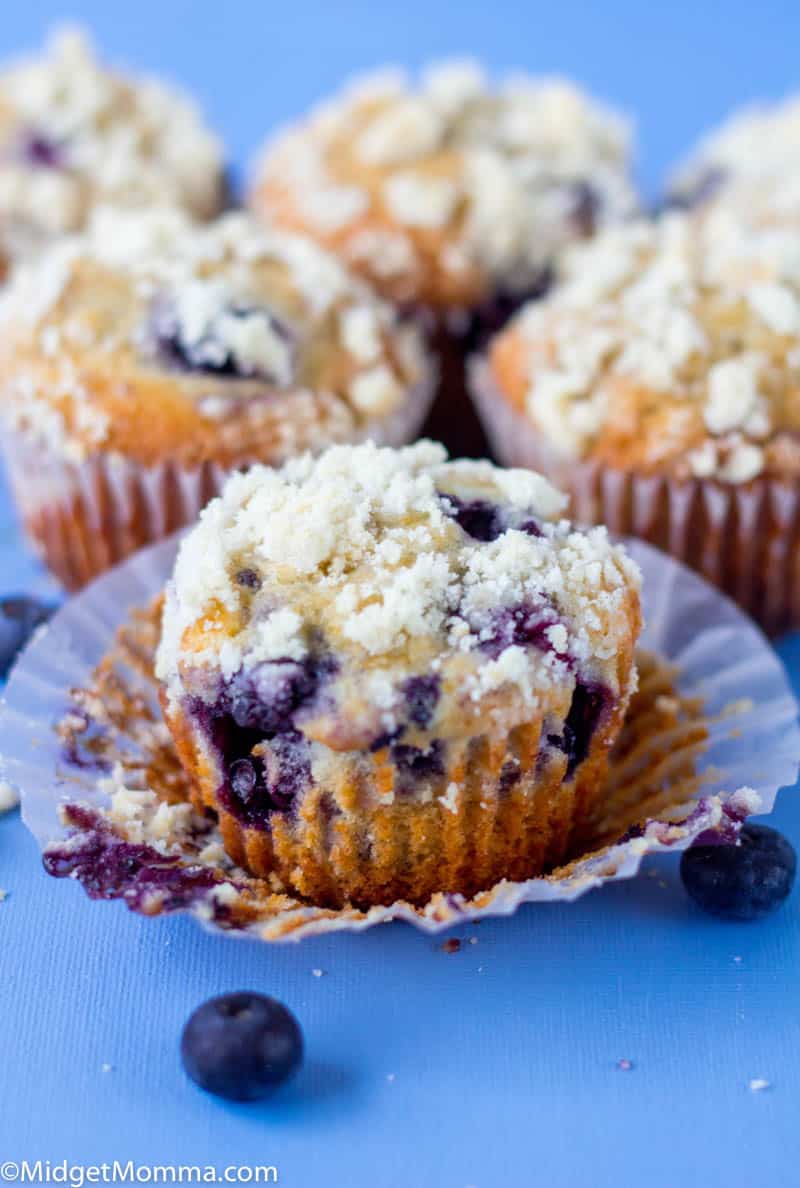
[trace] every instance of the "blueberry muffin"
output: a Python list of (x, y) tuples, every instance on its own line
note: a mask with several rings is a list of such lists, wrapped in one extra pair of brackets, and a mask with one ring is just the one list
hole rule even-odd
[(722, 203), (699, 220), (682, 213), (603, 232), (588, 245), (569, 251), (562, 262), (563, 282), (545, 299), (524, 309), (492, 343), (487, 357), (474, 367), (474, 392), (500, 457), (508, 463), (531, 465), (566, 485), (572, 496), (572, 513), (582, 522), (602, 522), (615, 532), (637, 534), (679, 557), (723, 588), (772, 631), (800, 622), (800, 239), (784, 224), (751, 225)]
[(84, 34), (66, 29), (53, 37), (40, 57), (23, 60), (0, 71), (0, 258), (4, 268), (20, 254), (25, 255), (54, 236), (83, 228), (91, 211), (99, 202), (139, 207), (154, 204), (175, 205), (202, 219), (220, 210), (225, 194), (221, 143), (206, 129), (194, 105), (179, 92), (152, 79), (130, 77), (112, 70), (98, 60)]
[(404, 898), (422, 904), (437, 890), (472, 895), (503, 878), (525, 879), (563, 860), (574, 830), (602, 795), (608, 751), (619, 731), (635, 680), (634, 651), (640, 623), (638, 570), (601, 528), (579, 533), (560, 517), (565, 500), (543, 478), (529, 472), (496, 470), (489, 462), (448, 461), (441, 445), (426, 440), (399, 451), (367, 444), (333, 447), (319, 458), (295, 458), (279, 471), (258, 467), (232, 477), (182, 543), (166, 598), (157, 664), (165, 716), (194, 789), (196, 807), (217, 812), (227, 850), (236, 863), (316, 903), (369, 905)]
[(194, 224), (174, 210), (125, 213), (111, 208), (97, 211), (88, 231), (66, 238), (17, 271), (0, 302), (0, 416), (5, 457), (25, 528), (53, 572), (69, 587), (77, 587), (134, 550), (192, 521), (229, 471), (255, 461), (278, 465), (296, 453), (372, 436), (394, 445), (412, 439), (425, 415), (431, 383), (421, 335), (311, 240), (286, 232), (268, 231), (247, 215), (231, 214), (209, 224)]
[(792, 212), (796, 227), (800, 222), (800, 93), (774, 104), (756, 104), (734, 113), (719, 127), (704, 137), (685, 163), (677, 169), (671, 183), (670, 196), (674, 204), (694, 208), (716, 201), (734, 202), (742, 214), (764, 205), (769, 209), (776, 205), (787, 213)]
[(256, 170), (250, 198), (254, 208), (287, 227), (305, 229), (361, 272), (391, 301), (425, 311), (447, 366), (435, 424), (452, 448), (481, 446), (469, 438), (462, 358), (488, 331), (498, 329), (519, 302), (546, 289), (553, 259), (564, 244), (590, 235), (596, 227), (629, 216), (636, 204), (630, 178), (630, 134), (625, 120), (565, 80), (516, 75), (495, 86), (473, 62), (447, 62), (428, 69), (417, 82), (392, 69), (357, 81), (268, 145)]

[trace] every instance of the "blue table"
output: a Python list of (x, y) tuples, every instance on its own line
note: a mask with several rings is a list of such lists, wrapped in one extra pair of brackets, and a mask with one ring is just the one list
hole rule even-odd
[[(37, 847), (15, 813), (0, 818), (0, 885), (10, 893), (0, 905), (0, 1160), (98, 1163), (275, 1165), (282, 1184), (314, 1188), (529, 1188), (679, 1188), (800, 1183), (800, 1024), (796, 1004), (800, 957), (800, 891), (779, 914), (757, 926), (722, 925), (699, 914), (682, 893), (674, 857), (651, 862), (637, 881), (608, 888), (570, 906), (535, 907), (461, 931), (463, 946), (455, 955), (403, 925), (278, 948), (209, 936), (188, 919), (143, 920), (114, 905), (90, 904), (78, 886), (53, 881), (43, 873)], [(238, 0), (222, 5), (142, 0), (122, 8), (99, 1), (74, 5), (114, 53), (181, 77), (201, 94), (243, 161), (266, 127), (325, 91), (344, 71), (392, 56), (413, 62), (452, 50), (482, 52), (489, 61), (571, 71), (614, 100), (637, 108), (646, 138), (642, 172), (651, 189), (665, 166), (697, 132), (739, 99), (796, 86), (800, 17), (796, 1), (699, 6), (678, 0), (667, 9), (619, 0), (595, 6), (571, 0), (536, 10), (522, 3), (449, 5), (413, 0), (394, 6), (300, 0), (282, 7)], [(270, 1103), (253, 1107), (228, 1106), (207, 1098), (185, 1080), (176, 1053), (181, 1026), (192, 1009), (210, 994), (248, 986), (287, 1001), (303, 1023), (309, 1060), (298, 1081)], [(6, 499), (0, 506), (2, 589), (46, 588), (46, 580), (19, 548)], [(3, 13), (0, 51), (33, 44), (56, 11), (55, 4), (31, 2)], [(800, 844), (800, 797), (784, 794), (774, 822)], [(800, 637), (779, 646), (800, 685)], [(761, 1092), (748, 1087), (753, 1078), (770, 1082)]]

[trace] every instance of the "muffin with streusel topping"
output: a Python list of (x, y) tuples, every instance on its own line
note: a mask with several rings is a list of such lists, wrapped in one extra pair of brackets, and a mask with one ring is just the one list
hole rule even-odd
[(333, 447), (316, 460), (305, 455), (277, 471), (259, 467), (232, 477), (183, 541), (167, 591), (157, 665), (165, 717), (191, 780), (195, 805), (217, 812), (226, 848), (237, 864), (317, 904), (367, 906), (403, 898), (421, 904), (437, 891), (471, 895), (503, 878), (523, 879), (547, 870), (567, 855), (573, 834), (602, 796), (608, 751), (618, 733), (635, 680), (634, 650), (640, 626), (639, 571), (601, 527), (580, 533), (561, 517), (564, 499), (540, 475), (497, 469), (487, 462), (448, 461), (441, 445), (425, 441), (398, 451), (367, 444)]
[(55, 236), (82, 229), (97, 204), (110, 203), (131, 207), (173, 204), (199, 218), (209, 218), (219, 211), (226, 197), (222, 148), (216, 137), (205, 127), (195, 106), (182, 93), (153, 79), (129, 77), (106, 66), (96, 56), (84, 33), (65, 29), (52, 37), (43, 55), (13, 63), (0, 71), (0, 261), (4, 272), (9, 263), (36, 250)]
[(800, 240), (791, 226), (743, 221), (728, 204), (719, 204), (698, 219), (679, 213), (602, 233), (591, 244), (569, 252), (562, 262), (563, 281), (544, 301), (526, 308), (491, 345), (487, 357), (474, 367), (474, 392), (502, 460), (540, 469), (570, 489), (573, 513), (580, 521), (605, 523), (614, 531), (639, 535), (679, 557), (725, 590), (773, 632), (800, 621)]
[(552, 261), (564, 244), (591, 235), (595, 228), (631, 215), (636, 205), (630, 178), (630, 139), (627, 122), (565, 80), (516, 75), (495, 86), (473, 62), (446, 62), (425, 71), (419, 83), (392, 69), (358, 80), (268, 145), (256, 170), (250, 198), (255, 209), (283, 225), (308, 231), (358, 269), (390, 300), (425, 311), (448, 367), (434, 427), (452, 449), (482, 450), (470, 430), (463, 372), (463, 354), (503, 322), (521, 301), (544, 290), (550, 282)]
[(273, 465), (308, 450), (317, 452), (332, 443), (373, 437), (394, 445), (413, 439), (426, 412), (432, 384), (421, 334), (309, 238), (267, 229), (247, 215), (231, 214), (209, 224), (194, 224), (174, 210), (126, 213), (110, 208), (97, 213), (88, 232), (65, 239), (19, 270), (0, 301), (0, 419), (6, 461), (27, 532), (51, 569), (69, 587), (77, 587), (139, 547), (190, 523), (230, 471), (256, 461)]
[(763, 207), (774, 210), (777, 206), (793, 216), (795, 227), (800, 226), (800, 93), (773, 104), (755, 104), (735, 112), (720, 126), (705, 136), (683, 164), (675, 172), (670, 184), (670, 200), (673, 204), (690, 208), (701, 208), (710, 203), (720, 202), (734, 204), (742, 214)]

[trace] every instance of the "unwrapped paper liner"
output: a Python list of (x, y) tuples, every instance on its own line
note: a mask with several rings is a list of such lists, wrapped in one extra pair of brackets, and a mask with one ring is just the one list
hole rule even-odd
[[(125, 727), (104, 740), (103, 758), (129, 773), (160, 770), (161, 793), (179, 806), (160, 806), (145, 780), (124, 780), (126, 809), (151, 801), (164, 837), (169, 835), (168, 817), (184, 815), (181, 771), (157, 707), (151, 657), (158, 629), (151, 608), (172, 568), (177, 543), (174, 538), (143, 551), (92, 584), (37, 633), (11, 674), (0, 713), (1, 775), (22, 792), (23, 818), (42, 846), (53, 873), (74, 873), (76, 853), (122, 854), (132, 873), (127, 884), (81, 878), (90, 894), (119, 898), (146, 914), (187, 909), (212, 928), (276, 941), (341, 929), (359, 930), (397, 918), (431, 932), (484, 916), (512, 914), (522, 902), (569, 901), (605, 882), (634, 876), (647, 853), (684, 848), (695, 839), (732, 841), (747, 814), (770, 811), (779, 788), (795, 784), (800, 756), (797, 707), (780, 661), (760, 631), (736, 606), (680, 564), (638, 540), (627, 544), (643, 571), (646, 624), (641, 644), (662, 659), (643, 668), (639, 729), (648, 724), (647, 745), (617, 748), (609, 800), (618, 816), (599, 823), (585, 853), (548, 875), (517, 883), (503, 881), (468, 901), (454, 894), (437, 894), (422, 908), (400, 902), (368, 910), (320, 908), (288, 897), (232, 867), (216, 842), (213, 822), (200, 821), (202, 836), (168, 849), (137, 849), (137, 817), (120, 837), (120, 804), (109, 817), (109, 775), (91, 761), (92, 722), (114, 714), (115, 698), (125, 707)], [(93, 673), (105, 656), (102, 704), (92, 691)], [(124, 672), (113, 662), (119, 632), (126, 643)], [(64, 803), (73, 804), (71, 830), (64, 823)], [(68, 737), (84, 746), (83, 758), (64, 739)], [(645, 784), (637, 778), (645, 762)]]

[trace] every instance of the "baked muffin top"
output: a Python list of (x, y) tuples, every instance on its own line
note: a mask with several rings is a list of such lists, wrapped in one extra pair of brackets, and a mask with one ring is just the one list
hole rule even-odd
[(174, 203), (200, 217), (210, 217), (220, 208), (224, 190), (222, 145), (206, 127), (193, 103), (179, 91), (150, 78), (135, 78), (116, 72), (99, 61), (84, 33), (65, 29), (52, 37), (43, 54), (8, 66), (0, 74), (0, 242), (11, 257), (37, 246), (42, 238), (82, 228), (97, 202), (111, 202), (131, 206)]
[(699, 220), (680, 213), (605, 231), (588, 244), (568, 251), (562, 261), (562, 281), (545, 300), (529, 304), (491, 345), (490, 366), (495, 384), (535, 425), (555, 453), (566, 459), (591, 457), (609, 465), (743, 483), (761, 473), (800, 474), (800, 236), (783, 224), (751, 226), (722, 203)]
[(735, 112), (720, 126), (704, 137), (685, 163), (676, 170), (671, 186), (672, 196), (686, 205), (695, 205), (718, 198), (740, 202), (744, 211), (753, 201), (770, 203), (774, 187), (793, 181), (795, 220), (800, 224), (800, 93), (773, 104), (755, 104)]
[(566, 500), (540, 476), (528, 471), (499, 469), (484, 461), (449, 461), (441, 445), (425, 440), (399, 451), (368, 444), (333, 447), (316, 460), (304, 455), (277, 471), (258, 466), (232, 477), (182, 543), (167, 592), (157, 670), (172, 703), (187, 695), (215, 705), (223, 687), (229, 700), (241, 697), (270, 706), (309, 738), (336, 751), (378, 748), (402, 733), (405, 745), (420, 736), (471, 737), (477, 731), (504, 731), (531, 718), (531, 708), (557, 702), (564, 717), (577, 681), (598, 680), (609, 697), (629, 693), (630, 667), (620, 676), (618, 654), (631, 655), (639, 627), (638, 570), (601, 528), (579, 533), (560, 517)]
[(286, 225), (304, 228), (333, 247), (393, 300), (422, 302), (438, 307), (471, 306), (501, 289), (516, 292), (541, 284), (542, 271), (563, 243), (591, 234), (596, 226), (631, 214), (636, 204), (630, 180), (630, 134), (626, 120), (563, 79), (516, 75), (495, 86), (475, 63), (454, 61), (432, 66), (415, 82), (396, 69), (359, 79), (267, 146), (255, 174), (252, 205)]
[(54, 245), (38, 259), (20, 268), (0, 302), (0, 414), (39, 437), (50, 447), (78, 460), (97, 450), (114, 451), (148, 464), (170, 457), (188, 466), (207, 459), (229, 466), (248, 460), (281, 461), (295, 453), (365, 434), (404, 412), (412, 386), (421, 384), (426, 368), (420, 335), (309, 238), (267, 229), (246, 214), (229, 214), (210, 224), (194, 224), (173, 209), (129, 212), (108, 208), (97, 211), (88, 230)]

